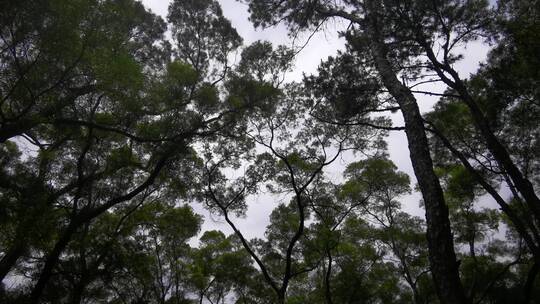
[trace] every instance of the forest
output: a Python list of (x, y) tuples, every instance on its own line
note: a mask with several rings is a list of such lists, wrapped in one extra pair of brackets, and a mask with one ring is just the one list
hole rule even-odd
[[(299, 49), (262, 40), (246, 44), (216, 0), (171, 0), (166, 17), (155, 14), (138, 0), (3, 0), (0, 9), (0, 303), (223, 304), (318, 304), (439, 303), (443, 304), (540, 303), (540, 1), (534, 0), (237, 0), (249, 9), (249, 21), (258, 29), (280, 26), (287, 29), (290, 38), (325, 31), (345, 41), (345, 48), (321, 61), (315, 73), (306, 74), (298, 81), (284, 77), (294, 69)], [(388, 150), (390, 134), (403, 134), (408, 146), (401, 149), (413, 167), (409, 175), (396, 165)], [(266, 210), (263, 235), (255, 237), (239, 223), (255, 208)], [(456, 67), (473, 52), (473, 44), (489, 50), (478, 69), (469, 75)], [(203, 229), (203, 223), (214, 220), (223, 223), (228, 229)], [(436, 99), (433, 107), (423, 112), (422, 95)], [(422, 212), (411, 214), (409, 204)]]

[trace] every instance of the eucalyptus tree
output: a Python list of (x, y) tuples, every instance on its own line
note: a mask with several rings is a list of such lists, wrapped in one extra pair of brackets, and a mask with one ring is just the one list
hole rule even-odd
[[(449, 205), (450, 215), (455, 234), (456, 243), (460, 248), (458, 255), (461, 261), (461, 271), (463, 279), (466, 284), (468, 296), (476, 302), (480, 302), (488, 300), (513, 298), (519, 302), (528, 302), (530, 297), (534, 292), (534, 279), (531, 279), (530, 265), (533, 258), (526, 242), (513, 227), (509, 219), (504, 217), (502, 212), (491, 207), (480, 207), (478, 203), (485, 193), (483, 188), (469, 171), (460, 164), (455, 164), (437, 168), (445, 189), (445, 196)], [(505, 234), (500, 232), (507, 230)]]
[[(249, 0), (252, 19), (260, 27), (284, 21), (292, 31), (320, 29), (329, 19), (339, 18), (351, 24), (342, 34), (348, 40), (347, 49), (321, 63), (317, 75), (306, 77), (302, 84), (284, 82), (284, 73), (292, 67), (294, 51), (259, 41), (244, 48), (238, 65), (229, 62), (243, 42), (215, 0), (172, 1), (166, 23), (133, 0), (57, 0), (49, 1), (6, 1), (0, 11), (0, 273), (3, 283), (24, 276), (23, 284), (0, 293), (0, 300), (36, 303), (100, 301), (146, 303), (225, 302), (232, 298), (238, 303), (434, 303), (433, 288), (442, 303), (497, 302), (519, 299), (526, 303), (537, 295), (540, 247), (537, 183), (538, 127), (529, 123), (538, 117), (536, 7), (525, 1), (501, 1), (499, 19), (492, 23), (493, 11), (485, 1), (395, 1), (391, 0), (307, 1)], [(426, 210), (426, 222), (400, 211), (399, 197), (410, 192), (409, 181), (384, 155), (384, 134), (405, 129), (413, 166)], [(234, 221), (258, 195), (277, 203), (264, 238), (248, 240)], [(469, 80), (463, 80), (453, 65), (461, 59), (458, 47), (487, 35), (497, 43), (486, 64)], [(205, 232), (197, 249), (186, 244), (200, 229), (201, 220), (184, 202), (202, 201), (212, 213), (222, 216), (235, 233), (227, 237), (219, 231)], [(374, 157), (348, 165), (344, 184), (330, 182), (328, 173), (342, 155), (357, 151)], [(442, 96), (433, 113), (422, 117), (414, 93)], [(477, 208), (479, 198), (488, 192), (504, 212)], [(442, 81), (450, 88), (444, 93), (420, 90), (423, 84)], [(405, 125), (394, 127), (384, 113), (402, 112)], [(496, 227), (509, 222), (506, 245), (497, 240)], [(508, 202), (496, 187), (506, 184), (513, 195)], [(172, 40), (165, 39), (165, 30), (169, 28)], [(425, 130), (433, 134), (431, 147)]]
[(399, 37), (403, 32), (393, 27), (395, 20), (389, 18), (382, 1), (346, 1), (342, 2), (326, 1), (303, 1), (291, 2), (254, 0), (249, 2), (253, 22), (257, 25), (265, 26), (283, 20), (291, 30), (317, 29), (329, 18), (343, 18), (351, 24), (346, 34), (350, 42), (352, 54), (361, 54), (354, 57), (375, 71), (376, 76), (394, 99), (403, 114), (411, 159), (413, 166), (426, 207), (427, 235), (432, 273), (436, 283), (437, 290), (442, 301), (450, 303), (468, 303), (460, 281), (448, 214), (442, 190), (434, 171), (423, 121), (416, 99), (409, 88), (397, 77), (401, 66), (406, 66), (409, 58), (419, 55), (419, 48), (414, 46), (408, 47), (406, 37)]
[[(40, 220), (59, 226), (63, 216), (69, 215), (69, 206), (73, 205), (74, 212), (78, 212), (78, 203), (70, 200), (78, 201), (84, 191), (83, 187), (97, 180), (113, 179), (116, 173), (130, 164), (130, 159), (122, 159), (121, 140), (114, 140), (103, 133), (96, 134), (93, 127), (85, 129), (79, 125), (71, 125), (67, 121), (93, 121), (103, 118), (102, 109), (116, 107), (120, 120), (125, 116), (122, 105), (137, 94), (144, 81), (142, 54), (156, 52), (155, 60), (161, 61), (159, 41), (164, 25), (158, 18), (146, 12), (140, 4), (128, 2), (124, 3), (96, 3), (88, 1), (73, 2), (59, 1), (47, 3), (27, 3), (10, 1), (3, 13), (2, 38), (2, 114), (3, 142), (13, 153), (6, 154), (2, 175), (2, 193), (7, 203), (3, 205), (8, 216), (7, 242), (2, 260), (2, 279), (25, 251), (32, 234), (31, 223)], [(109, 151), (104, 151), (96, 146), (96, 139), (105, 141), (114, 151), (109, 157), (117, 159), (113, 167), (111, 162), (97, 170), (96, 163), (107, 159)], [(117, 35), (108, 35), (110, 28), (117, 28)], [(91, 165), (86, 159), (91, 153), (94, 158)], [(130, 12), (133, 16), (118, 14), (123, 10)], [(119, 128), (124, 128), (124, 123), (116, 123)], [(54, 235), (49, 229), (45, 234)], [(151, 61), (145, 61), (144, 65), (150, 65)], [(124, 73), (130, 77), (118, 77)], [(17, 153), (22, 147), (24, 153)]]
[(182, 303), (189, 299), (190, 290), (190, 283), (187, 279), (189, 272), (189, 266), (192, 262), (192, 249), (187, 242), (199, 232), (202, 219), (187, 206), (176, 207), (160, 202), (151, 202), (143, 205), (128, 218), (126, 226), (131, 230), (116, 241), (117, 252), (113, 252), (109, 260), (109, 266), (116, 270), (108, 274), (109, 286), (103, 284), (102, 289), (109, 290), (113, 295), (110, 299), (126, 301), (143, 301), (153, 303)]
[(334, 185), (327, 183), (319, 185), (317, 193), (313, 193), (310, 205), (314, 215), (314, 222), (310, 227), (311, 232), (306, 243), (306, 256), (313, 260), (321, 259), (316, 277), (321, 282), (312, 292), (318, 295), (318, 303), (369, 303), (375, 301), (394, 303), (426, 303), (432, 300), (431, 283), (427, 275), (429, 271), (425, 247), (424, 228), (423, 221), (400, 210), (399, 198), (410, 191), (408, 175), (396, 170), (395, 165), (382, 154), (367, 159), (349, 164), (344, 173), (346, 179), (343, 184)]
[[(482, 137), (482, 144), (491, 155), (501, 171), (508, 176), (509, 181), (526, 203), (531, 212), (538, 217), (540, 201), (535, 191), (531, 178), (527, 176), (528, 168), (520, 166), (519, 160), (512, 156), (511, 143), (496, 135), (497, 131), (494, 127), (494, 120), (487, 115), (497, 108), (498, 101), (486, 103), (484, 96), (477, 95), (474, 86), (470, 86), (452, 65), (460, 58), (459, 50), (455, 48), (487, 35), (493, 35), (490, 31), (492, 27), (491, 20), (494, 16), (494, 12), (488, 7), (487, 1), (474, 1), (468, 2), (448, 1), (423, 6), (422, 2), (417, 2), (418, 8), (410, 9), (398, 13), (404, 27), (412, 30), (411, 40), (419, 46), (428, 59), (427, 72), (435, 72), (437, 76), (452, 92), (451, 97), (455, 98), (465, 105), (471, 118), (471, 123), (475, 129)], [(510, 15), (510, 19), (520, 19), (528, 16), (529, 24), (524, 31), (535, 29), (532, 15), (537, 9), (534, 5), (526, 4), (519, 1), (502, 2), (498, 9)], [(426, 16), (440, 16), (427, 25), (433, 29), (429, 36), (419, 31), (420, 24), (427, 19)], [(510, 98), (512, 103), (532, 106), (531, 110), (535, 109), (534, 103), (522, 102), (515, 98)], [(509, 32), (509, 40), (519, 36)], [(495, 31), (504, 34), (508, 27)], [(436, 47), (436, 40), (441, 40), (440, 44)], [(441, 52), (443, 56), (437, 56), (437, 52)], [(508, 107), (505, 112), (513, 112)], [(526, 90), (522, 95), (529, 95)], [(421, 10), (424, 16), (419, 16)], [(534, 35), (529, 40), (534, 41)], [(520, 21), (524, 25), (528, 22)], [(512, 81), (517, 84), (518, 79)], [(534, 95), (530, 95), (534, 99)]]

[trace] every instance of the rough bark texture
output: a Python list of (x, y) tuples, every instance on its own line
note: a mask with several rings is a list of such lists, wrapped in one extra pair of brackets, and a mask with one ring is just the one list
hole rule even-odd
[(438, 179), (434, 171), (422, 117), (415, 98), (407, 87), (400, 82), (392, 68), (387, 56), (388, 52), (386, 46), (380, 37), (376, 1), (367, 1), (367, 32), (371, 40), (371, 51), (374, 58), (376, 67), (385, 86), (398, 103), (404, 118), (411, 160), (425, 204), (427, 229), (427, 237), (431, 270), (440, 302), (449, 304), (460, 303), (470, 303), (466, 296), (459, 277), (459, 265), (456, 258), (447, 207), (444, 200), (443, 192)]
[[(440, 300), (444, 303), (468, 303), (459, 278), (458, 268), (448, 214), (448, 209), (444, 201), (443, 192), (436, 175), (433, 170), (432, 160), (428, 148), (428, 143), (419, 109), (413, 95), (400, 83), (392, 71), (384, 71), (385, 67), (379, 63), (385, 60), (379, 57), (377, 67), (381, 74), (388, 74), (382, 77), (385, 85), (400, 105), (403, 114), (411, 160), (418, 183), (423, 196), (426, 212), (427, 234), (431, 270)], [(393, 80), (388, 78), (393, 76)]]

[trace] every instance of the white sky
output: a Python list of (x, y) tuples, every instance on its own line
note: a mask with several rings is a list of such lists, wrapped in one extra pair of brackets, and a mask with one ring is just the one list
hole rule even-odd
[[(301, 80), (303, 73), (310, 74), (314, 73), (321, 60), (335, 54), (338, 49), (343, 49), (344, 41), (336, 36), (336, 30), (342, 28), (342, 24), (335, 24), (331, 23), (327, 27), (325, 32), (318, 33), (311, 38), (308, 44), (297, 56), (295, 69), (287, 75), (287, 79), (296, 80)], [(248, 45), (257, 40), (266, 40), (276, 44), (284, 44), (291, 47), (292, 42), (287, 35), (287, 31), (283, 26), (265, 30), (255, 29), (248, 19), (247, 5), (233, 0), (218, 0), (221, 4), (225, 17), (229, 19), (240, 35), (244, 40), (244, 44)], [(267, 196), (261, 196), (250, 202), (246, 217), (242, 219), (234, 219), (237, 226), (247, 238), (262, 237), (269, 220), (269, 216), (274, 207), (280, 202), (284, 202), (285, 198), (273, 199)], [(413, 185), (416, 183), (409, 157), (408, 145), (404, 132), (391, 132), (388, 141), (388, 145), (390, 157), (400, 170), (406, 172), (411, 178)], [(473, 44), (464, 50), (465, 59), (456, 64), (456, 68), (464, 78), (475, 72), (481, 61), (485, 59), (489, 48), (479, 43)], [(203, 226), (203, 230), (219, 229), (224, 231), (228, 234), (233, 232), (220, 217), (210, 215), (200, 206), (191, 206), (206, 218)], [(420, 193), (415, 193), (402, 198), (403, 210), (415, 215), (424, 216), (424, 211), (419, 208)], [(154, 12), (166, 18), (169, 0), (141, 0), (144, 4)], [(417, 95), (421, 112), (429, 111), (437, 100), (437, 98), (421, 95)], [(400, 126), (404, 124), (400, 113), (392, 116), (395, 125)], [(298, 47), (305, 44), (308, 34), (296, 40), (294, 45)], [(445, 86), (430, 86), (431, 90), (443, 91)]]

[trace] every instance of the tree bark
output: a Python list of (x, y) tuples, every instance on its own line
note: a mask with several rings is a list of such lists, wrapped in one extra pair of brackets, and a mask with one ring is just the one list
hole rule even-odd
[(415, 98), (408, 88), (399, 81), (387, 57), (388, 50), (379, 32), (378, 5), (377, 1), (366, 1), (367, 32), (371, 40), (371, 51), (375, 61), (375, 65), (385, 86), (398, 103), (403, 114), (411, 161), (424, 201), (426, 211), (427, 237), (431, 270), (438, 296), (441, 302), (450, 304), (459, 303), (470, 303), (466, 296), (459, 277), (459, 265), (456, 258), (448, 213), (448, 208), (445, 203), (442, 189), (437, 176), (435, 175), (422, 117)]

